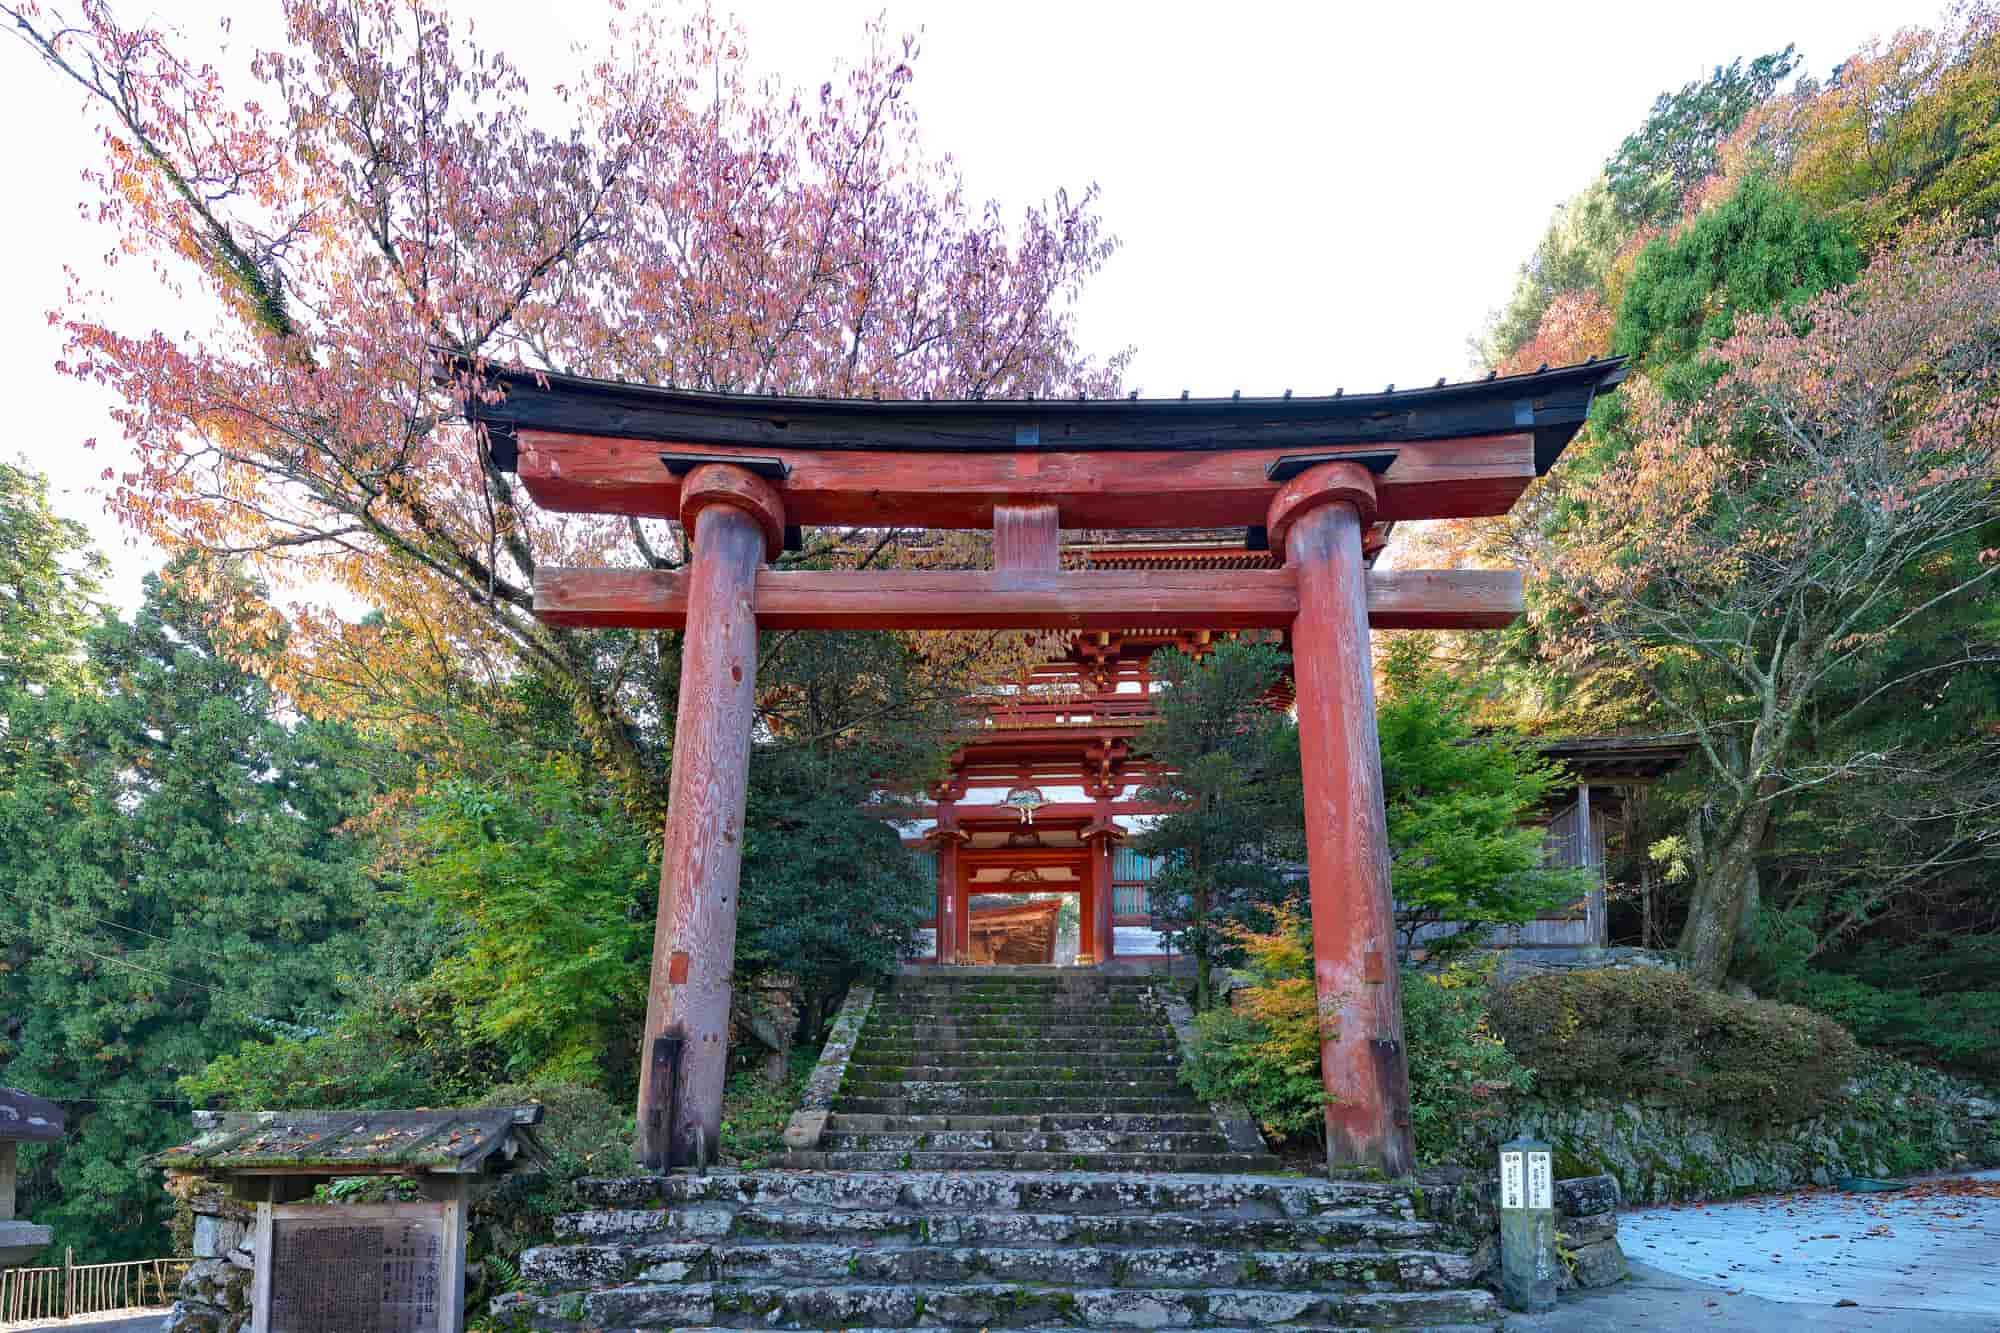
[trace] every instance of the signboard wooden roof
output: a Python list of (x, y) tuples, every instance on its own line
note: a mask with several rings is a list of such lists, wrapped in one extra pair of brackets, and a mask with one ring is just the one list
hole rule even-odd
[(0, 1088), (0, 1141), (22, 1141), (37, 1142), (58, 1140), (62, 1135), (65, 1123), (63, 1109), (54, 1102), (14, 1089)]
[(523, 1150), (539, 1161), (547, 1157), (529, 1128), (542, 1120), (542, 1106), (468, 1109), (298, 1112), (195, 1113), (196, 1137), (154, 1157), (153, 1163), (170, 1169), (210, 1174), (255, 1175), (471, 1174), (508, 1169)]

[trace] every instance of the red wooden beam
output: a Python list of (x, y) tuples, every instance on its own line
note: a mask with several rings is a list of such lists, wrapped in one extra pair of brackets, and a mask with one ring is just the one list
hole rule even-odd
[[(1283, 569), (1229, 571), (759, 571), (754, 603), (760, 629), (1118, 629), (1158, 624), (1219, 630), (1290, 627), (1299, 607), (1294, 571)], [(1367, 574), (1369, 622), (1373, 628), (1477, 629), (1505, 627), (1522, 612), (1522, 577), (1515, 571), (1386, 571)], [(685, 576), (654, 570), (550, 568), (535, 576), (535, 613), (549, 623), (580, 627), (683, 629), (688, 621)]]
[[(1264, 475), (1268, 464), (1299, 449), (1192, 451), (918, 453), (858, 450), (798, 450), (702, 445), (703, 455), (781, 460), (791, 470), (775, 487), (791, 524), (972, 529), (993, 527), (996, 507), (1053, 504), (1064, 528), (1215, 527), (1262, 524), (1278, 485)], [(659, 460), (677, 447), (648, 441), (523, 429), (517, 473), (537, 505), (555, 511), (678, 518), (681, 482)], [(1505, 514), (1536, 474), (1534, 437), (1523, 433), (1404, 443), (1378, 485), (1378, 516), (1382, 521)]]

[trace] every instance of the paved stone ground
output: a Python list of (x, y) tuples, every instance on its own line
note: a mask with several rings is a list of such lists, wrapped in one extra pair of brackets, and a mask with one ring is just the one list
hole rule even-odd
[(1982, 1314), (2000, 1323), (2000, 1170), (1964, 1176), (1931, 1178), (1905, 1193), (1855, 1194), (1824, 1190), (1755, 1197), (1715, 1204), (1635, 1210), (1620, 1217), (1620, 1240), (1628, 1255), (1673, 1273), (1778, 1302), (1830, 1305), (1842, 1298), (1885, 1308)]
[(1891, 1333), (1993, 1333), (1997, 1323), (1994, 1315), (1867, 1307), (1841, 1307), (1772, 1301), (1735, 1289), (1702, 1283), (1633, 1261), (1629, 1279), (1612, 1287), (1565, 1295), (1557, 1311), (1543, 1315), (1509, 1314), (1505, 1328), (1511, 1333), (1612, 1333), (1632, 1329), (1697, 1330), (1701, 1333), (1791, 1333), (1795, 1330), (1870, 1330)]
[(162, 1310), (141, 1315), (100, 1316), (67, 1321), (38, 1321), (27, 1323), (0, 1325), (8, 1330), (47, 1330), (74, 1333), (157, 1333), (163, 1327), (167, 1311)]
[(1583, 1333), (1638, 1327), (1695, 1327), (1729, 1333), (1800, 1328), (1904, 1330), (1921, 1333), (2000, 1329), (2000, 1171), (1930, 1179), (1907, 1193), (1864, 1195), (1818, 1190), (1706, 1204), (1632, 1210), (1620, 1217), (1620, 1243), (1633, 1263), (1633, 1278), (1616, 1287), (1573, 1297), (1551, 1316), (1511, 1316), (1508, 1328)]

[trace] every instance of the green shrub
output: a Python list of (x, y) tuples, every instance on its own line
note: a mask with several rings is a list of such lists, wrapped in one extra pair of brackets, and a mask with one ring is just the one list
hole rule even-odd
[(475, 1106), (508, 1106), (538, 1104), (544, 1107), (543, 1121), (531, 1132), (561, 1167), (572, 1164), (578, 1174), (613, 1175), (631, 1171), (636, 1166), (632, 1148), (636, 1135), (632, 1108), (614, 1106), (602, 1091), (584, 1085), (558, 1082), (531, 1082), (498, 1086), (469, 1103)]
[(1312, 974), (1309, 923), (1299, 903), (1286, 903), (1273, 910), (1273, 928), (1260, 933), (1241, 926), (1229, 926), (1224, 933), (1244, 955), (1256, 982), (1235, 994), (1231, 1008), (1198, 1015), (1196, 1049), (1181, 1077), (1205, 1100), (1240, 1104), (1268, 1131), (1281, 1138), (1323, 1139), (1326, 1098), (1321, 1075), (1318, 1006)]
[(1182, 1078), (1206, 1101), (1239, 1103), (1269, 1134), (1286, 1139), (1324, 1139), (1326, 1101), (1315, 1044), (1310, 1066), (1276, 1058), (1269, 1025), (1225, 1008), (1201, 1014), (1196, 1018), (1197, 1042), (1194, 1056), (1184, 1068)]
[(1664, 1100), (1696, 1109), (1739, 1112), (1786, 1124), (1813, 1115), (1835, 1097), (1856, 1066), (1859, 1048), (1839, 1024), (1797, 1006), (1737, 997), (1700, 986), (1686, 975), (1650, 967), (1535, 976), (1495, 990), (1489, 1001), (1493, 1030), (1544, 1089), (1573, 1089), (1630, 1098)]
[(783, 1149), (782, 1135), (792, 1113), (799, 1108), (803, 1093), (819, 1055), (819, 1047), (803, 1045), (791, 1050), (786, 1079), (774, 1083), (758, 1068), (747, 1068), (732, 1072), (725, 1085), (719, 1148), (720, 1159), (727, 1163), (748, 1168), (760, 1166)]
[[(1270, 1133), (1286, 1139), (1323, 1139), (1325, 1098), (1321, 1073), (1318, 1004), (1312, 979), (1309, 933), (1302, 913), (1290, 904), (1277, 910), (1271, 932), (1232, 931), (1257, 980), (1241, 993), (1235, 1008), (1198, 1015), (1196, 1049), (1182, 1076), (1203, 1099), (1240, 1103)], [(1502, 1093), (1528, 1088), (1530, 1076), (1489, 1029), (1484, 1004), (1488, 971), (1468, 964), (1427, 972), (1403, 972), (1404, 1019), (1410, 1081), (1412, 1128), (1420, 1158), (1431, 1158), (1449, 1150), (1451, 1126), (1498, 1111)]]
[(527, 1248), (553, 1242), (555, 1217), (583, 1206), (577, 1187), (583, 1177), (631, 1173), (635, 1168), (632, 1112), (614, 1106), (602, 1092), (586, 1086), (557, 1082), (533, 1082), (498, 1086), (467, 1104), (471, 1106), (543, 1105), (545, 1118), (532, 1132), (553, 1161), (543, 1170), (524, 1168), (508, 1175), (493, 1189), (474, 1196), (470, 1229), (468, 1309), (483, 1309), (492, 1298), (514, 1288), (519, 1279), (519, 1257)]
[(1492, 1031), (1486, 1005), (1491, 968), (1465, 963), (1435, 971), (1404, 970), (1402, 983), (1405, 1041), (1409, 1064), (1411, 1124), (1419, 1161), (1430, 1161), (1450, 1156), (1463, 1123), (1500, 1114), (1507, 1093), (1527, 1091), (1533, 1075)]

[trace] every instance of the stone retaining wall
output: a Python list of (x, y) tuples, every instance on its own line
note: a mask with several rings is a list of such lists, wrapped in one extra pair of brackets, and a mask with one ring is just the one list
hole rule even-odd
[(1647, 1204), (1696, 1200), (1833, 1183), (1841, 1176), (1901, 1176), (1932, 1167), (2000, 1165), (2000, 1101), (1972, 1083), (1878, 1056), (1845, 1089), (1840, 1103), (1819, 1116), (1792, 1124), (1722, 1117), (1674, 1106), (1601, 1098), (1526, 1098), (1513, 1100), (1500, 1116), (1460, 1123), (1454, 1159), (1466, 1164), (1490, 1162), (1499, 1143), (1521, 1134), (1543, 1138), (1554, 1146), (1558, 1176), (1607, 1174), (1617, 1180), (1626, 1201)]
[(851, 987), (836, 1018), (830, 1028), (820, 1056), (804, 1090), (800, 1109), (793, 1113), (782, 1135), (787, 1149), (798, 1152), (815, 1148), (824, 1132), (833, 1105), (874, 1001), (874, 988), (857, 984)]
[(248, 1326), (251, 1313), (251, 1282), (253, 1267), (250, 1232), (254, 1218), (253, 1209), (216, 1188), (194, 1194), (187, 1203), (194, 1216), (193, 1249), (195, 1259), (178, 1288), (176, 1301), (162, 1328), (164, 1333), (237, 1333)]

